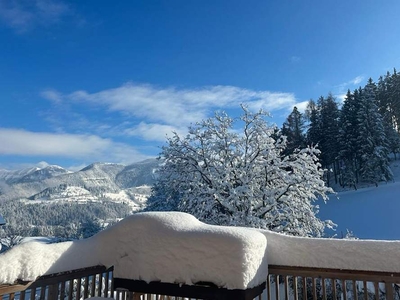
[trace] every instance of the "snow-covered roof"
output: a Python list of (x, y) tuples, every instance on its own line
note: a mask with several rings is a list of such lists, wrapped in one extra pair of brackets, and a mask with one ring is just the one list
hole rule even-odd
[(151, 212), (135, 214), (123, 220), (114, 226), (86, 240), (53, 244), (45, 244), (36, 242), (21, 244), (0, 256), (0, 283), (12, 283), (17, 279), (34, 280), (37, 276), (96, 265), (114, 266), (114, 277), (173, 283), (193, 284), (197, 282), (212, 282), (218, 286), (230, 289), (244, 289), (254, 287), (266, 281), (268, 272), (267, 257), (267, 239), (263, 233), (247, 228), (216, 226), (204, 224), (189, 214), (174, 212)]

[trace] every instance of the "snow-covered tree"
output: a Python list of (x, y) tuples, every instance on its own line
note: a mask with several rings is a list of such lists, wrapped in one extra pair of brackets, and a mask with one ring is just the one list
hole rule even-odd
[(304, 148), (305, 144), (306, 144), (304, 131), (305, 127), (304, 117), (298, 110), (296, 106), (295, 106), (292, 111), (283, 124), (282, 129), (282, 134), (287, 137), (287, 142), (286, 153), (288, 154), (293, 153), (296, 149), (300, 148)]
[(370, 79), (368, 83), (365, 87), (362, 93), (360, 105), (360, 109), (358, 113), (359, 131), (358, 143), (360, 147), (361, 154), (360, 173), (364, 180), (377, 184), (382, 180), (386, 181), (392, 179), (392, 173), (389, 166), (388, 155), (388, 142), (385, 134), (382, 117), (378, 110), (375, 97), (376, 89), (375, 83)]
[(274, 127), (268, 125), (265, 119), (267, 114), (262, 111), (252, 113), (242, 105), (243, 113), (239, 119), (233, 119), (224, 113), (217, 113), (214, 117), (200, 122), (190, 127), (187, 135), (183, 137), (176, 134), (168, 140), (161, 153), (164, 163), (159, 171), (158, 180), (148, 201), (147, 210), (176, 210), (188, 212), (207, 223), (222, 225), (236, 225), (263, 228), (298, 236), (322, 236), (325, 227), (333, 225), (331, 221), (322, 221), (317, 217), (318, 207), (312, 203), (320, 195), (324, 200), (332, 190), (325, 185), (322, 179), (323, 171), (318, 161), (319, 150), (313, 147), (298, 150), (287, 156), (282, 155), (286, 148), (286, 137), (276, 137)]
[(346, 186), (346, 185), (355, 187), (359, 180), (358, 175), (359, 170), (361, 153), (360, 154), (359, 137), (359, 129), (360, 125), (358, 120), (358, 116), (360, 109), (361, 90), (356, 90), (352, 94), (349, 89), (340, 113), (340, 125), (338, 143), (340, 148), (339, 155), (341, 170), (341, 179), (340, 181), (342, 186)]

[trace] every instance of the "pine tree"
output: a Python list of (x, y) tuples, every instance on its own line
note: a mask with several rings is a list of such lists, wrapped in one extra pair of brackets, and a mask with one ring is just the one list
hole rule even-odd
[(384, 130), (382, 117), (379, 112), (375, 97), (376, 93), (376, 86), (372, 79), (369, 79), (368, 83), (363, 90), (360, 103), (360, 109), (357, 116), (358, 117), (359, 129), (358, 145), (360, 146), (361, 155), (360, 164), (360, 174), (364, 180), (371, 182), (377, 185), (379, 181), (384, 180), (386, 181), (392, 179), (393, 176), (389, 166), (388, 149), (388, 144)]
[(297, 149), (304, 148), (306, 143), (305, 142), (305, 136), (304, 132), (305, 124), (303, 115), (299, 112), (296, 106), (295, 106), (292, 111), (283, 124), (282, 131), (282, 135), (287, 136), (287, 147), (284, 154), (289, 154), (293, 153)]
[[(320, 137), (318, 142), (319, 148), (321, 151), (321, 165), (325, 168), (333, 170), (335, 175), (335, 181), (337, 181), (336, 177), (337, 171), (336, 160), (338, 155), (339, 149), (338, 145), (339, 125), (339, 110), (335, 99), (331, 93), (326, 98), (320, 97), (318, 101), (319, 113), (319, 133)], [(331, 182), (330, 181), (330, 172), (327, 173), (327, 183)]]
[(306, 110), (306, 117), (309, 121), (309, 124), (308, 129), (306, 135), (306, 140), (308, 145), (317, 145), (321, 139), (320, 118), (320, 116), (317, 105), (312, 99), (308, 102)]
[(339, 151), (338, 155), (340, 162), (340, 175), (341, 179), (340, 182), (342, 186), (353, 186), (355, 189), (358, 182), (358, 172), (360, 157), (358, 138), (359, 132), (358, 113), (360, 109), (359, 95), (359, 91), (355, 90), (353, 94), (348, 89), (344, 103), (340, 112), (340, 125), (338, 141), (339, 143)]

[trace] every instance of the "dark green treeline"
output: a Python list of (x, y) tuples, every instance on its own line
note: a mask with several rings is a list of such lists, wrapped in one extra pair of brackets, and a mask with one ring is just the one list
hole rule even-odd
[(352, 92), (348, 90), (344, 101), (340, 108), (332, 93), (325, 97), (321, 97), (316, 101), (310, 100), (304, 115), (295, 107), (283, 125), (281, 133), (287, 136), (288, 144), (288, 155), (296, 149), (311, 145), (317, 145), (321, 152), (320, 161), (323, 168), (327, 169), (325, 181), (329, 184), (333, 182), (342, 186), (351, 186), (357, 189), (357, 184), (361, 182), (373, 183), (377, 186), (380, 181), (387, 181), (393, 178), (389, 165), (390, 158), (397, 159), (400, 149), (400, 76), (394, 68), (393, 73), (388, 72), (385, 76), (381, 76), (376, 84), (371, 78), (364, 87), (360, 87)]

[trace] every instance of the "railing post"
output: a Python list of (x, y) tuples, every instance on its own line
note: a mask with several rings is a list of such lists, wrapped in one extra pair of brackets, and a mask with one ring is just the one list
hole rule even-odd
[(57, 300), (58, 298), (58, 289), (59, 285), (58, 284), (54, 284), (47, 287), (49, 288), (48, 293), (48, 300)]
[(393, 288), (392, 283), (388, 282), (386, 282), (385, 285), (386, 295), (386, 299), (390, 300), (394, 299)]

